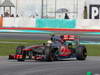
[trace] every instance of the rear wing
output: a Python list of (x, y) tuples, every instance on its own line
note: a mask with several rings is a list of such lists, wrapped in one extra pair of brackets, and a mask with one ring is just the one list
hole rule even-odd
[(80, 36), (76, 35), (64, 35), (64, 40), (79, 40)]

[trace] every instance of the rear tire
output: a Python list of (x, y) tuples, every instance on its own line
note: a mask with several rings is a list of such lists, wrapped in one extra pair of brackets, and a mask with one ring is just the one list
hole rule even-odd
[(79, 60), (86, 60), (87, 55), (87, 51), (85, 46), (78, 46), (76, 49), (76, 59)]

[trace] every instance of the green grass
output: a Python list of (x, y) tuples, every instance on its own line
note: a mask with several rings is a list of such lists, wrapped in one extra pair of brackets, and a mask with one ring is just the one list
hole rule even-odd
[(88, 54), (88, 56), (100, 56), (100, 45), (86, 45), (87, 50)]
[[(0, 56), (6, 56), (10, 54), (14, 54), (15, 52), (16, 47), (21, 45), (22, 46), (27, 46), (34, 45), (38, 45), (43, 43), (47, 41), (44, 40), (0, 40)], [(5, 43), (2, 43), (3, 42)], [(6, 42), (7, 42), (7, 43), (6, 44)], [(10, 42), (12, 43), (9, 43)]]
[[(27, 46), (34, 45), (38, 45), (43, 43), (47, 41), (45, 40), (15, 40), (11, 39), (13, 40), (0, 40), (0, 56), (8, 56), (10, 54), (14, 54), (15, 52), (16, 47), (22, 45)], [(88, 56), (100, 56), (100, 45), (86, 45), (87, 50), (88, 52)], [(6, 42), (7, 42), (7, 43), (6, 44)], [(9, 43), (10, 42), (12, 43)]]

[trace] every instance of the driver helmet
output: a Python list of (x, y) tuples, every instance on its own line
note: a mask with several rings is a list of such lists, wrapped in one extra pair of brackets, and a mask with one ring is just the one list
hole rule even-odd
[(50, 40), (48, 40), (47, 43), (50, 44), (53, 42)]

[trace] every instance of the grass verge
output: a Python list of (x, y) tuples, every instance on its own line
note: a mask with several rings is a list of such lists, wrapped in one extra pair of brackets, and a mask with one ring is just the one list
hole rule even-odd
[(15, 52), (16, 47), (21, 45), (22, 46), (27, 46), (34, 45), (38, 45), (43, 43), (47, 41), (45, 40), (0, 40), (0, 56), (8, 56), (10, 54), (14, 54)]
[(88, 55), (89, 56), (100, 56), (100, 45), (99, 45), (93, 44), (95, 45), (85, 45), (87, 49)]

